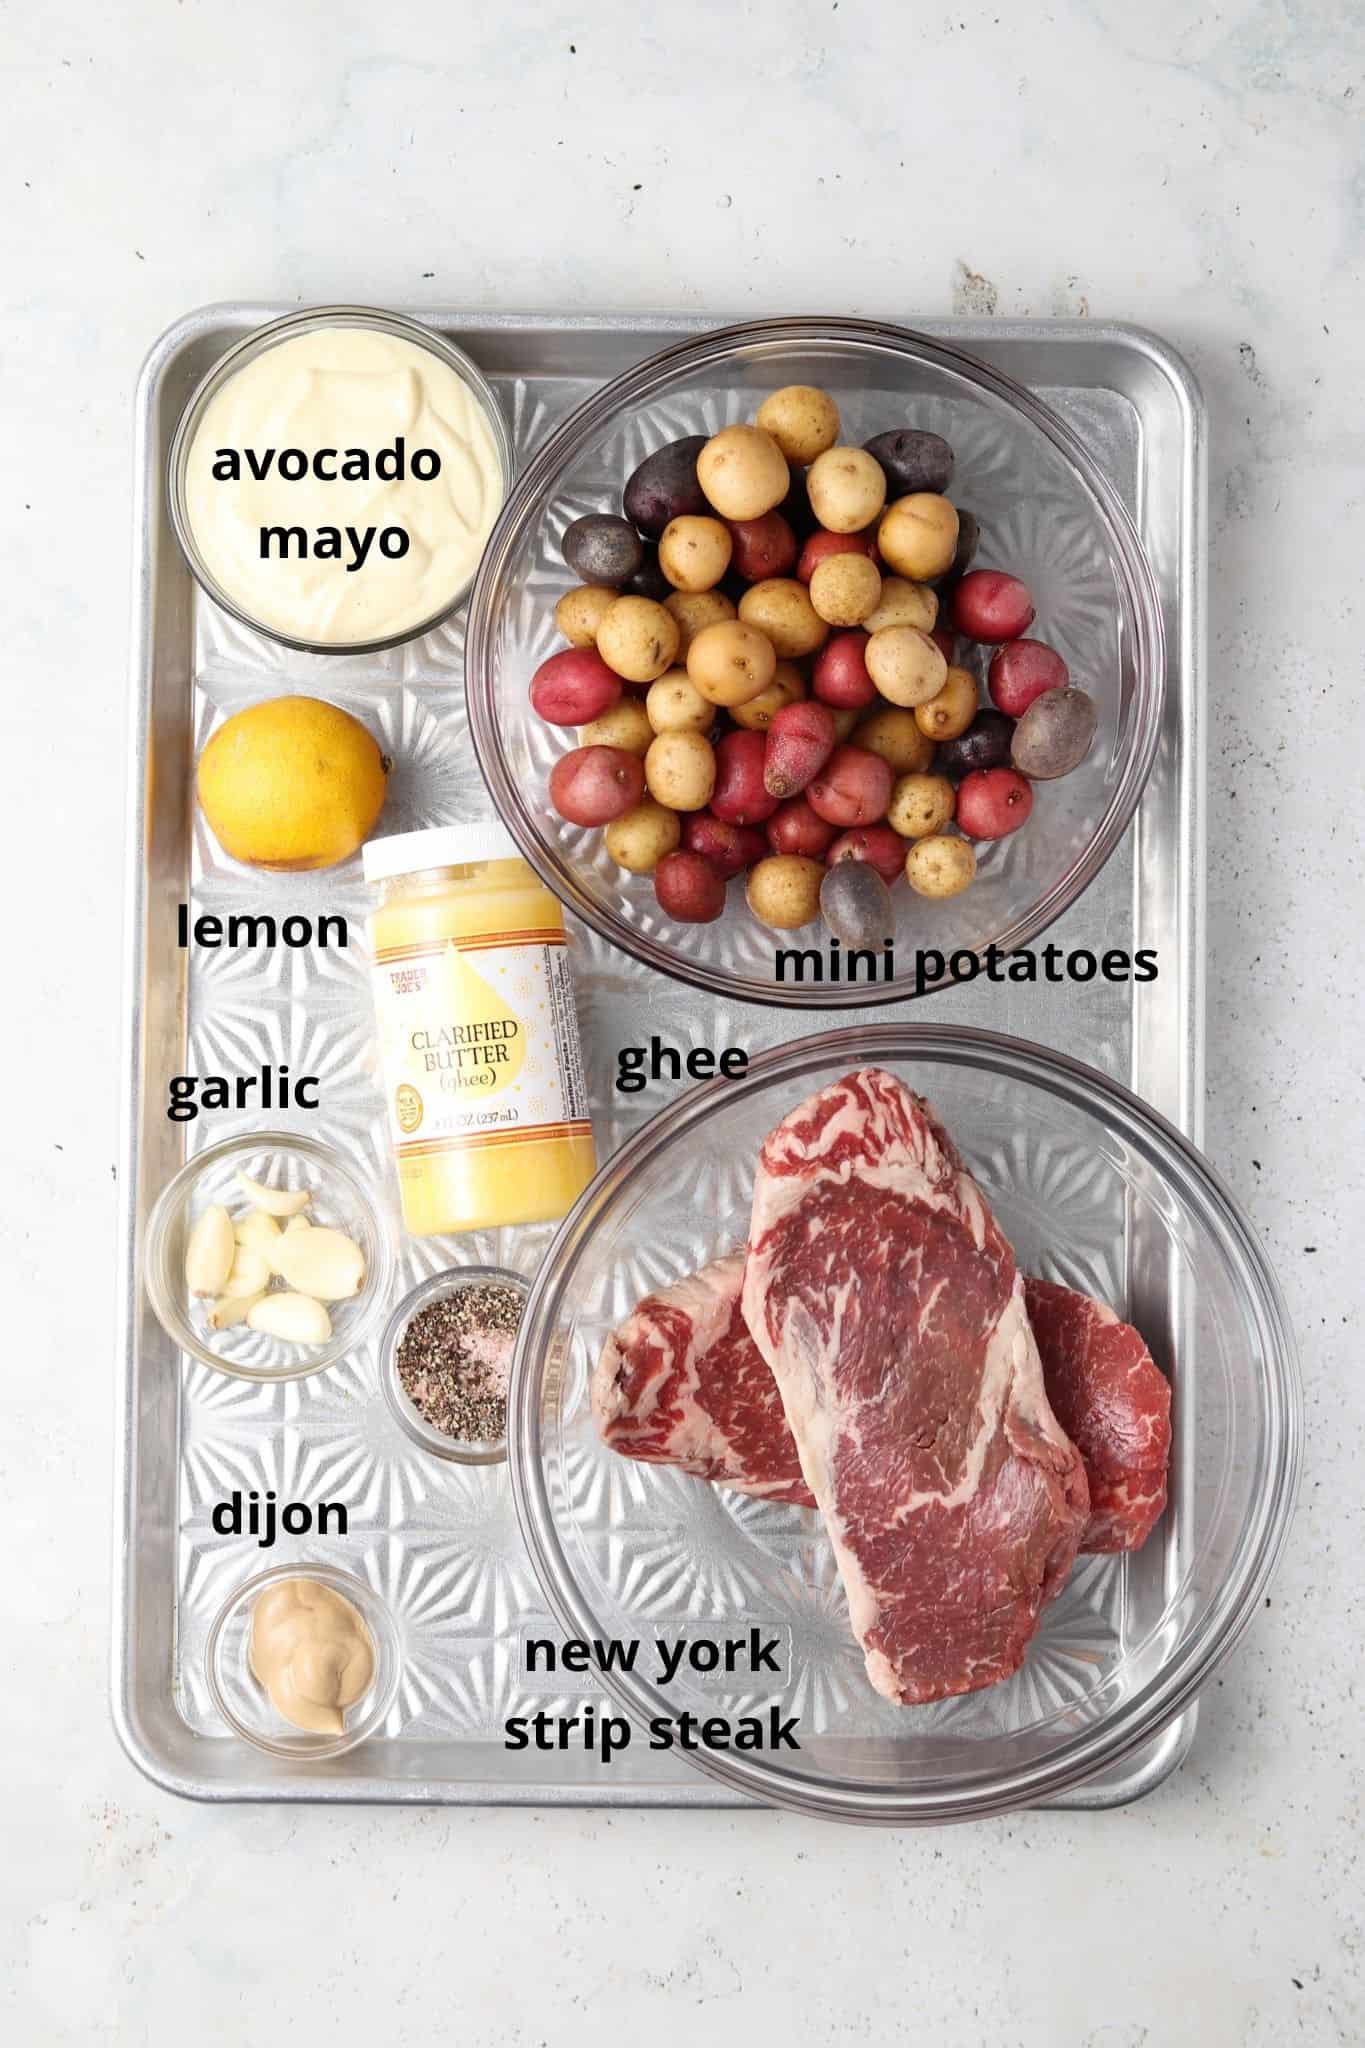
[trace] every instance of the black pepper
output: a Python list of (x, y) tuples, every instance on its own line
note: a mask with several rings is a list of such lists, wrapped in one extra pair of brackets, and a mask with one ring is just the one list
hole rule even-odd
[(500, 1443), (506, 1434), (506, 1372), (525, 1300), (520, 1290), (502, 1283), (482, 1283), (456, 1288), (421, 1309), (406, 1326), (397, 1349), (397, 1375), (403, 1392), (429, 1426), (455, 1441), (471, 1443)]

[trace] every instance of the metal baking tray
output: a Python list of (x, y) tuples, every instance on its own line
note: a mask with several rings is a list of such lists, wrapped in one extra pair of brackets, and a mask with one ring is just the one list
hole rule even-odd
[[(290, 308), (231, 303), (187, 315), (152, 348), (138, 389), (127, 926), (113, 1697), (117, 1730), (132, 1760), (166, 1790), (206, 1799), (727, 1806), (736, 1798), (680, 1760), (631, 1749), (606, 1771), (582, 1753), (507, 1753), (501, 1727), (508, 1715), (569, 1705), (526, 1678), (525, 1639), (554, 1631), (519, 1538), (505, 1468), (438, 1467), (396, 1429), (378, 1388), (375, 1345), (314, 1378), (269, 1387), (234, 1381), (180, 1357), (153, 1318), (141, 1286), (142, 1235), (151, 1203), (188, 1151), (263, 1119), (226, 1113), (175, 1125), (164, 1114), (171, 1073), (252, 1070), (271, 1060), (321, 1076), (321, 1111), (270, 1120), (332, 1141), (394, 1192), (373, 1071), (359, 864), (312, 877), (256, 877), (225, 862), (195, 816), (192, 762), (216, 717), (290, 687), (320, 692), (364, 716), (397, 760), (384, 827), (395, 831), (485, 814), (489, 807), (464, 727), (461, 621), (379, 657), (313, 657), (281, 651), (220, 613), (194, 587), (169, 528), (164, 480), (170, 439), (186, 397), (214, 360), (247, 331)], [(1205, 423), (1201, 397), (1179, 357), (1139, 329), (1080, 321), (995, 322), (911, 321), (966, 347), (1039, 392), (1081, 436), (1121, 491), (1145, 542), (1161, 590), (1170, 672), (1160, 753), (1133, 830), (1088, 892), (1047, 937), (1071, 946), (1157, 948), (1160, 974), (1150, 985), (965, 987), (935, 996), (936, 1013), (1060, 1046), (1123, 1080), (1199, 1142), (1202, 1121)], [(202, 1672), (206, 1633), (230, 1589), (266, 1565), (313, 1558), (367, 1574), (398, 1613), (406, 1643), (404, 1686), (382, 1737), (321, 1768), (272, 1761), (230, 1737), (214, 1717)], [(600, 1157), (674, 1092), (664, 1083), (625, 1097), (614, 1089), (616, 1049), (648, 1039), (763, 1049), (809, 1028), (800, 1013), (716, 1003), (642, 968), (579, 926), (570, 933)], [(594, 387), (675, 338), (718, 323), (693, 316), (490, 315), (420, 309), (415, 314), (462, 344), (491, 377), (511, 424), (519, 460)], [(346, 912), (353, 940), (346, 954), (181, 952), (175, 906), (192, 898), (196, 911)], [(232, 1486), (346, 1501), (351, 1525), (346, 1539), (282, 1539), (268, 1552), (211, 1531), (210, 1506)], [(1179, 1764), (1194, 1734), (1192, 1706), (1153, 1744), (1059, 1803), (1093, 1809), (1141, 1797)], [(490, 1257), (532, 1272), (550, 1238), (550, 1229), (405, 1245), (400, 1285), (459, 1258)]]

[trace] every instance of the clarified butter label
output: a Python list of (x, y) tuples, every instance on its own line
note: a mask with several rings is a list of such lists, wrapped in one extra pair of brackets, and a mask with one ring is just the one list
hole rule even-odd
[(521, 943), (444, 942), (380, 949), (373, 968), (387, 1103), (393, 1141), (400, 1158), (571, 1135), (590, 1130), (573, 1001), (563, 941), (539, 936)]

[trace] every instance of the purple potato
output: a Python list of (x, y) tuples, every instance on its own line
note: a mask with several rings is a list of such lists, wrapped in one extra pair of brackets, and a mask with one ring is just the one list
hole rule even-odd
[(671, 520), (682, 515), (708, 515), (712, 511), (697, 479), (696, 459), (709, 438), (704, 435), (693, 435), (671, 442), (644, 459), (629, 477), (623, 491), (623, 505), (627, 518), (646, 536), (657, 540)]
[(978, 712), (966, 730), (957, 737), (939, 744), (935, 758), (935, 769), (956, 781), (976, 770), (995, 768), (1010, 765), (1014, 721), (996, 710), (983, 710)]
[(879, 463), (887, 478), (889, 499), (916, 493), (944, 493), (953, 474), (954, 452), (950, 444), (939, 435), (928, 431), (906, 428), (880, 433), (864, 443), (864, 449)]
[(575, 520), (566, 530), (561, 548), (565, 561), (583, 583), (622, 588), (639, 571), (644, 559), (644, 548), (639, 536), (627, 520), (614, 515), (590, 514)]

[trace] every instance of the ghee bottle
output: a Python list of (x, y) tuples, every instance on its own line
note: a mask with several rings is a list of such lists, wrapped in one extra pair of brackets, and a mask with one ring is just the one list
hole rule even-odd
[(404, 1223), (411, 1234), (425, 1236), (555, 1219), (566, 1213), (596, 1169), (562, 911), (500, 824), (482, 823), (390, 836), (365, 844), (364, 877), (379, 888), (379, 905), (367, 922), (390, 1138), (398, 1167)]

